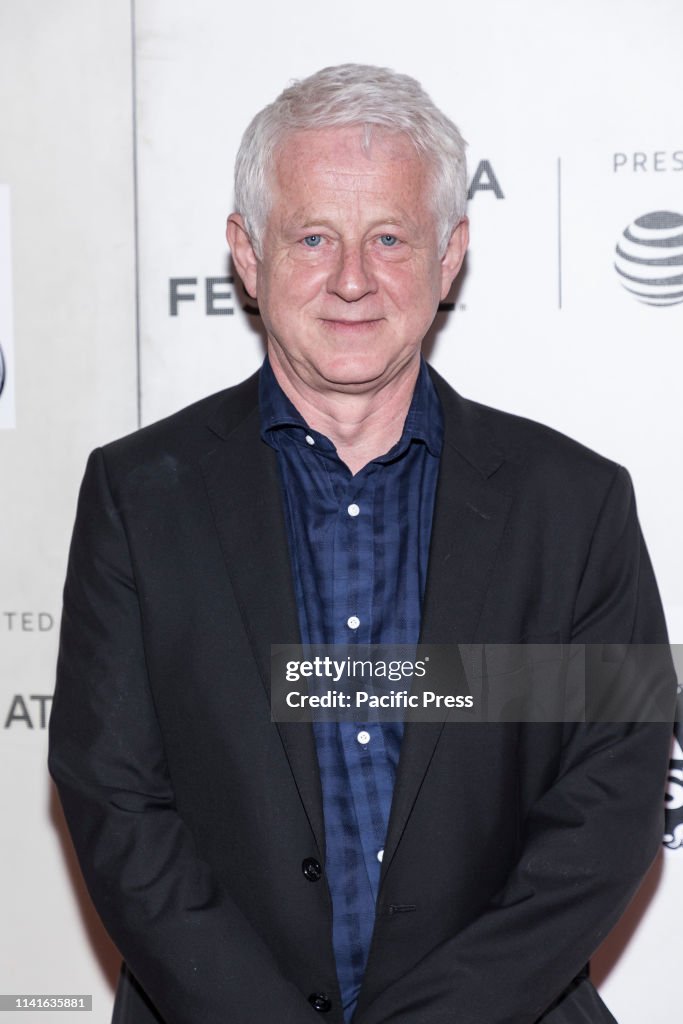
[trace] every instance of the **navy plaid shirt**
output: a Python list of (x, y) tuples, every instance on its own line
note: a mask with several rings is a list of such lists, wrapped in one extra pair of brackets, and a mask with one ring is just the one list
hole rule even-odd
[[(353, 476), (328, 438), (310, 429), (281, 389), (266, 358), (260, 373), (261, 437), (278, 452), (302, 644), (382, 643), (413, 644), (418, 642), (443, 426), (440, 403), (423, 360), (401, 439), (388, 453), (374, 460)], [(345, 1017), (349, 1021), (355, 1008), (372, 938), (382, 856), (403, 732), (403, 723), (350, 723), (316, 722), (313, 726), (321, 778), (326, 842), (326, 873), (333, 904), (333, 943)]]

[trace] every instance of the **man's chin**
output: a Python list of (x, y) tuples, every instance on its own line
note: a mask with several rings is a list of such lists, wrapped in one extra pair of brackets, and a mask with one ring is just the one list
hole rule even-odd
[(360, 394), (377, 390), (404, 374), (410, 376), (415, 374), (420, 350), (408, 351), (393, 356), (371, 347), (363, 348), (358, 345), (346, 345), (336, 350), (320, 343), (316, 353), (314, 344), (310, 344), (308, 358), (302, 352), (296, 356), (289, 354), (279, 345), (271, 343), (271, 360), (280, 364), (286, 375), (294, 383), (295, 377), (307, 387), (317, 391), (336, 391), (341, 393)]
[(315, 373), (311, 380), (312, 385), (348, 393), (362, 393), (378, 389), (401, 374), (410, 372), (408, 365), (398, 365), (383, 363), (373, 360), (347, 360), (341, 363), (335, 362), (315, 367)]
[(414, 374), (416, 365), (419, 360), (419, 350), (403, 353), (399, 356), (384, 355), (370, 347), (364, 350), (348, 348), (341, 352), (326, 353), (323, 358), (312, 360), (310, 368), (319, 382), (345, 391), (358, 392), (373, 390), (404, 374), (408, 376)]

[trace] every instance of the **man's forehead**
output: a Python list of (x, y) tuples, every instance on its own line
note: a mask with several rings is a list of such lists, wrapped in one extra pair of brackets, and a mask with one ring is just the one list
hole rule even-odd
[(323, 174), (336, 169), (341, 173), (356, 174), (373, 173), (379, 164), (389, 161), (399, 164), (412, 163), (417, 168), (424, 163), (410, 138), (404, 133), (376, 125), (354, 125), (327, 128), (300, 130), (289, 133), (283, 138), (274, 155), (274, 164), (277, 176), (281, 180), (286, 180), (295, 168), (299, 170), (303, 167)]
[(288, 135), (274, 156), (274, 193), (297, 198), (297, 206), (309, 197), (317, 202), (325, 195), (332, 199), (350, 195), (410, 195), (415, 199), (424, 191), (427, 177), (427, 166), (405, 134), (374, 126), (369, 136), (362, 126), (299, 131)]

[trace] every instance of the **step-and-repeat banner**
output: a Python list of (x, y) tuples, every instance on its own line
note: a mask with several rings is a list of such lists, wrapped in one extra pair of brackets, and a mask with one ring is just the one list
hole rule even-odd
[[(264, 357), (261, 322), (233, 274), (224, 244), (234, 157), (248, 119), (288, 83), (325, 65), (353, 61), (387, 65), (417, 77), (468, 138), (472, 247), (463, 273), (424, 346), (433, 365), (468, 397), (546, 422), (629, 467), (634, 480), (641, 518), (665, 604), (672, 640), (683, 643), (683, 546), (680, 542), (683, 342), (683, 77), (680, 71), (683, 7), (677, 0), (490, 0), (484, 5), (348, 0), (342, 7), (306, 0), (245, 6), (202, 0), (0, 0), (0, 810), (2, 826), (0, 993), (92, 993), (95, 1021), (108, 1021), (118, 961), (83, 888), (45, 766), (62, 582), (78, 486), (89, 450), (248, 375)], [(593, 973), (620, 1024), (670, 1020), (680, 1006), (680, 908), (683, 895), (683, 751), (674, 745), (663, 850), (633, 903), (596, 958)]]

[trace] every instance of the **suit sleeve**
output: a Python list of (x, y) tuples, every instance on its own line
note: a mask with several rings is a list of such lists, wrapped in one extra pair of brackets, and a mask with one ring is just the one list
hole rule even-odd
[[(535, 1024), (572, 982), (622, 913), (659, 848), (663, 829), (663, 796), (671, 738), (671, 724), (565, 724), (562, 764), (554, 782), (537, 801), (526, 819), (521, 856), (503, 889), (482, 915), (423, 959), (413, 970), (385, 991), (362, 1013), (359, 1024)], [(655, 581), (639, 527), (630, 480), (625, 470), (618, 469), (603, 503), (576, 599), (574, 643), (666, 643), (666, 629)]]
[(101, 450), (90, 456), (80, 495), (65, 587), (56, 690), (51, 717), (49, 763), (90, 895), (109, 933), (166, 1024), (255, 1024), (267, 1019), (296, 1024), (314, 1020), (316, 1014), (299, 991), (282, 976), (269, 950), (216, 881), (194, 848), (192, 837), (176, 810), (160, 732), (147, 677), (140, 608), (124, 530), (109, 488)]

